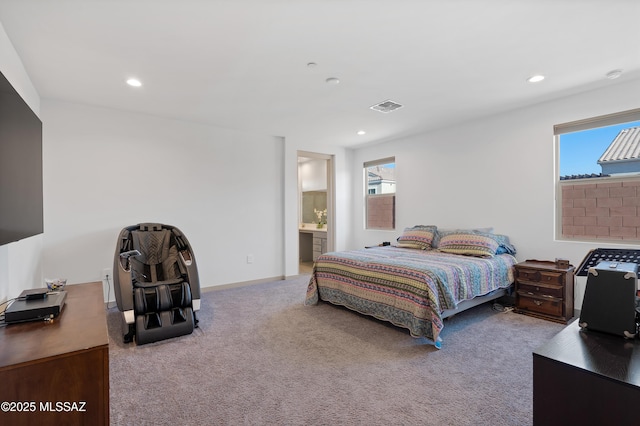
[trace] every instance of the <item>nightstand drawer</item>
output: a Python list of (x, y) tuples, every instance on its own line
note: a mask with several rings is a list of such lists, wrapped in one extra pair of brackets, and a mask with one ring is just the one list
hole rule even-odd
[(554, 285), (550, 285), (543, 283), (536, 284), (528, 282), (519, 282), (518, 289), (519, 292), (525, 295), (533, 296), (537, 296), (541, 297), (548, 296), (559, 299), (563, 299), (564, 290), (563, 286)]
[(518, 291), (519, 300), (518, 309), (559, 317), (563, 315), (563, 301), (555, 298), (533, 297)]
[(536, 270), (534, 269), (517, 268), (517, 278), (524, 281), (537, 282), (543, 283), (550, 284), (562, 285), (563, 283), (565, 274), (551, 271)]

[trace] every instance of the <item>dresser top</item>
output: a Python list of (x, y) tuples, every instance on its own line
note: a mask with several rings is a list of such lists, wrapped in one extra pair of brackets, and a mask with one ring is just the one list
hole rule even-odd
[(102, 283), (98, 282), (84, 284), (66, 285), (67, 296), (64, 307), (59, 315), (52, 322), (36, 321), (8, 325), (0, 329), (0, 370), (5, 367), (84, 350), (100, 346), (108, 346), (109, 339), (108, 335)]
[(577, 320), (569, 325), (548, 342), (533, 352), (534, 357), (539, 356), (596, 374), (615, 380), (640, 387), (640, 342), (636, 339), (626, 339), (620, 336), (587, 330), (581, 330)]
[(516, 266), (520, 268), (542, 269), (546, 270), (550, 270), (550, 269), (559, 271), (568, 272), (574, 270), (575, 268), (572, 264), (567, 268), (561, 268), (557, 267), (555, 262), (551, 261), (543, 261), (530, 259), (523, 262), (518, 263)]

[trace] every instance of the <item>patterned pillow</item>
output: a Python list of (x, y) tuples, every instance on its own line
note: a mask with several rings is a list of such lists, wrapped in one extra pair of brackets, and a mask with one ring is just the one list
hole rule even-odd
[(455, 254), (483, 257), (491, 257), (495, 255), (499, 245), (497, 241), (490, 236), (471, 232), (461, 232), (457, 233), (453, 233), (442, 236), (439, 242), (438, 249), (443, 252)]
[(436, 226), (430, 226), (418, 225), (411, 228), (405, 228), (402, 235), (397, 238), (397, 246), (399, 247), (420, 249), (424, 250), (432, 248), (432, 244), (437, 228)]
[(446, 229), (438, 228), (437, 232), (432, 243), (433, 247), (439, 247), (439, 240), (443, 237), (450, 234), (459, 233), (472, 233), (476, 234), (480, 233), (485, 235), (493, 233), (493, 227), (488, 227), (484, 228), (456, 228)]

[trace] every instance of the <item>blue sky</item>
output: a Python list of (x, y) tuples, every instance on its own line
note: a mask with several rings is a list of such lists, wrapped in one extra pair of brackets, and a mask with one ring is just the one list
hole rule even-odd
[(560, 176), (597, 173), (601, 173), (602, 168), (596, 163), (609, 145), (622, 129), (640, 126), (640, 121), (628, 123), (592, 129), (578, 132), (563, 134), (560, 137)]

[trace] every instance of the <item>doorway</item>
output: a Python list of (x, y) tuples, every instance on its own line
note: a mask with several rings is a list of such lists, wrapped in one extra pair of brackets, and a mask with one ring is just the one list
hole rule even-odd
[(313, 265), (319, 255), (334, 250), (335, 230), (335, 215), (333, 177), (333, 156), (330, 155), (298, 151), (298, 217), (299, 251), (299, 274), (311, 274)]

